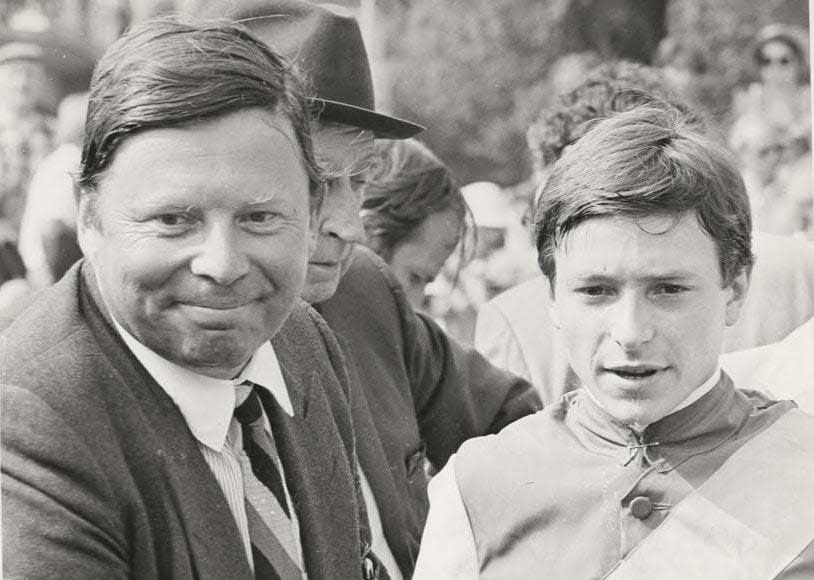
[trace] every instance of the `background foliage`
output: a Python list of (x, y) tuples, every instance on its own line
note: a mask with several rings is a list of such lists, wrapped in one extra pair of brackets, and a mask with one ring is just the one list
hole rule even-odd
[(392, 84), (389, 103), (394, 112), (429, 126), (422, 139), (452, 166), (463, 182), (489, 180), (508, 185), (527, 179), (529, 173), (524, 136), (526, 127), (552, 95), (548, 94), (547, 74), (552, 63), (566, 53), (593, 50), (604, 59), (626, 58), (651, 64), (660, 40), (668, 34), (698, 45), (710, 64), (700, 98), (720, 123), (726, 124), (731, 90), (752, 75), (747, 58), (752, 37), (764, 24), (779, 21), (808, 28), (807, 0), (505, 0), (414, 0), (390, 6), (383, 19), (388, 75)]

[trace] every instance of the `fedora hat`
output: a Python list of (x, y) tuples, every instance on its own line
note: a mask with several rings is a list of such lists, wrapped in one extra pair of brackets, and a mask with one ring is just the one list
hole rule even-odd
[(358, 22), (346, 9), (333, 5), (318, 5), (302, 0), (241, 0), (232, 2), (214, 2), (205, 13), (208, 17), (225, 17), (242, 23), (279, 54), (295, 63), (306, 75), (310, 92), (309, 96), (319, 120), (340, 123), (372, 131), (376, 137), (400, 139), (412, 137), (425, 129), (421, 126), (408, 121), (376, 112), (370, 66)]

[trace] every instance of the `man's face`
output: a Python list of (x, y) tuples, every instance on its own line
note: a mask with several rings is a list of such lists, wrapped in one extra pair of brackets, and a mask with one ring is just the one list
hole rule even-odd
[(290, 123), (284, 117), (257, 110), (245, 110), (188, 128), (156, 129), (127, 138), (99, 185), (95, 204), (84, 198), (80, 208), (80, 242), (96, 273), (104, 300), (115, 320), (147, 347), (177, 364), (215, 378), (233, 378), (260, 345), (277, 332), (290, 313), (303, 287), (309, 250), (309, 182)]
[(314, 147), (318, 163), (329, 172), (328, 190), (319, 217), (317, 247), (309, 262), (303, 299), (312, 304), (327, 300), (334, 294), (342, 276), (350, 264), (350, 253), (354, 243), (362, 243), (365, 238), (360, 214), (364, 181), (374, 155), (372, 133), (348, 126), (336, 125), (319, 125), (314, 137)]
[(569, 232), (555, 252), (556, 268), (552, 313), (562, 332), (572, 367), (585, 386), (607, 412), (624, 424), (643, 427), (662, 418), (712, 375), (717, 366), (724, 327), (735, 323), (748, 283), (746, 273), (740, 274), (731, 285), (723, 287), (715, 243), (701, 228), (694, 214), (684, 214), (676, 224), (674, 216), (657, 216), (641, 218), (603, 217), (588, 219)]
[(423, 308), (426, 286), (434, 281), (459, 241), (462, 226), (461, 219), (454, 209), (445, 209), (429, 215), (417, 226), (407, 239), (397, 244), (393, 251), (389, 262), (393, 272), (400, 282), (409, 301), (414, 308), (419, 309)]

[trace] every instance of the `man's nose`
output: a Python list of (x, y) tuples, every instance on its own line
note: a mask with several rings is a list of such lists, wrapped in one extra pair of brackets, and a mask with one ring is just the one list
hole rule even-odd
[(231, 225), (217, 224), (207, 228), (204, 238), (191, 262), (191, 272), (197, 276), (205, 277), (218, 284), (229, 286), (247, 274), (249, 270), (249, 260), (245, 253), (240, 247), (239, 234)]
[(632, 295), (628, 295), (620, 298), (612, 308), (610, 324), (610, 334), (612, 339), (627, 352), (632, 352), (638, 350), (645, 344), (653, 340), (655, 333), (655, 328), (650, 309), (644, 298)]
[(329, 181), (327, 196), (323, 205), (321, 216), (320, 234), (338, 238), (346, 243), (363, 243), (365, 239), (365, 233), (360, 215), (361, 205), (361, 187), (354, 188), (348, 175)]

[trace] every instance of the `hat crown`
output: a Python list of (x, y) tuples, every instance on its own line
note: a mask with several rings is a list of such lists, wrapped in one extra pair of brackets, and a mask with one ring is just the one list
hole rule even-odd
[(372, 130), (379, 137), (405, 138), (420, 132), (423, 128), (410, 122), (376, 113), (373, 85), (369, 61), (358, 22), (345, 8), (334, 5), (318, 5), (302, 0), (243, 0), (230, 3), (226, 9), (221, 5), (210, 11), (210, 16), (224, 16), (242, 23), (276, 52), (296, 65), (305, 73), (310, 97), (316, 100), (324, 120), (334, 121)]
[(373, 88), (368, 58), (358, 23), (352, 16), (327, 7), (299, 1), (276, 0), (270, 1), (242, 2), (230, 16), (244, 24), (279, 54), (293, 62), (307, 74), (311, 96), (325, 100), (335, 101), (372, 110), (375, 105)]

